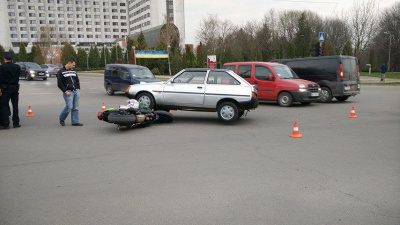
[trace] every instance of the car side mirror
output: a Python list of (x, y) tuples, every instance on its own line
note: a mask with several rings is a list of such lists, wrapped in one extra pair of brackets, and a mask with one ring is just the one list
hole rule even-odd
[(270, 74), (269, 76), (268, 74), (268, 80), (270, 81), (274, 81), (275, 80), (274, 76)]

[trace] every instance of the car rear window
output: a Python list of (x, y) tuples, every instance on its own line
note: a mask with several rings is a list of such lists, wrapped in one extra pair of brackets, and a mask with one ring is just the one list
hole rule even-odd
[(342, 58), (342, 62), (343, 70), (344, 74), (356, 74), (357, 72), (357, 67), (356, 69), (357, 64), (355, 59), (353, 58)]
[(236, 80), (236, 79), (226, 72), (222, 71), (210, 71), (209, 76), (208, 74), (207, 84), (218, 84), (235, 85), (239, 85), (240, 83), (240, 82)]

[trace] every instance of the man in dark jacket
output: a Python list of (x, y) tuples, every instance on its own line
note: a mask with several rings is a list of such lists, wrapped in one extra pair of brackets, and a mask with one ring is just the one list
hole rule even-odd
[(387, 66), (384, 64), (382, 64), (381, 67), (381, 81), (385, 81), (385, 74), (387, 71)]
[(71, 122), (72, 126), (83, 126), (83, 124), (79, 122), (79, 110), (78, 112), (80, 92), (79, 94), (80, 84), (79, 79), (77, 74), (74, 70), (75, 66), (75, 62), (74, 59), (70, 59), (64, 67), (59, 70), (57, 74), (57, 83), (60, 90), (62, 91), (66, 106), (64, 107), (59, 116), (59, 122), (61, 126), (65, 126), (65, 120), (71, 111)]
[(10, 120), (9, 118), (11, 114), (9, 103), (11, 99), (11, 101), (13, 110), (12, 115), (13, 127), (16, 128), (20, 127), (19, 110), (18, 106), (19, 96), (19, 78), (21, 71), (21, 69), (19, 65), (12, 63), (13, 54), (9, 52), (4, 52), (4, 64), (0, 66), (0, 86), (2, 90), (2, 95), (0, 105), (1, 105), (0, 110), (2, 111), (0, 121), (0, 129), (9, 129)]

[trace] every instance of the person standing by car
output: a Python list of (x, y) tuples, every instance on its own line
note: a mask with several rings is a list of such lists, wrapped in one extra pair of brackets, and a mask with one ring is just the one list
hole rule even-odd
[(11, 101), (13, 110), (12, 115), (13, 127), (16, 128), (21, 127), (20, 123), (18, 103), (19, 99), (19, 76), (21, 72), (20, 66), (12, 62), (13, 54), (9, 52), (4, 52), (4, 64), (0, 65), (0, 85), (2, 92), (1, 100), (0, 105), (1, 114), (0, 123), (0, 129), (9, 129), (10, 119), (11, 112), (9, 103), (11, 99)]
[(385, 74), (387, 71), (387, 66), (384, 64), (383, 63), (380, 69), (381, 69), (381, 81), (385, 81)]
[(65, 102), (65, 106), (61, 112), (59, 116), (59, 122), (61, 126), (65, 126), (65, 120), (71, 111), (71, 122), (72, 126), (83, 126), (83, 124), (79, 122), (79, 110), (78, 112), (80, 92), (79, 94), (80, 84), (78, 76), (75, 70), (74, 72), (75, 66), (75, 59), (70, 59), (65, 65), (65, 66), (58, 71), (57, 76), (57, 84), (60, 90), (62, 91)]

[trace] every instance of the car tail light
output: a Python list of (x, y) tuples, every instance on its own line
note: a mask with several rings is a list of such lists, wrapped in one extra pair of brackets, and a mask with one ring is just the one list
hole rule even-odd
[(339, 76), (342, 81), (343, 78), (343, 68), (342, 64), (340, 64), (339, 69)]
[(359, 69), (359, 65), (356, 66), (357, 70), (357, 80), (360, 80), (360, 74)]
[(258, 92), (254, 91), (252, 93), (252, 98), (256, 98), (257, 99), (258, 98), (257, 93)]

